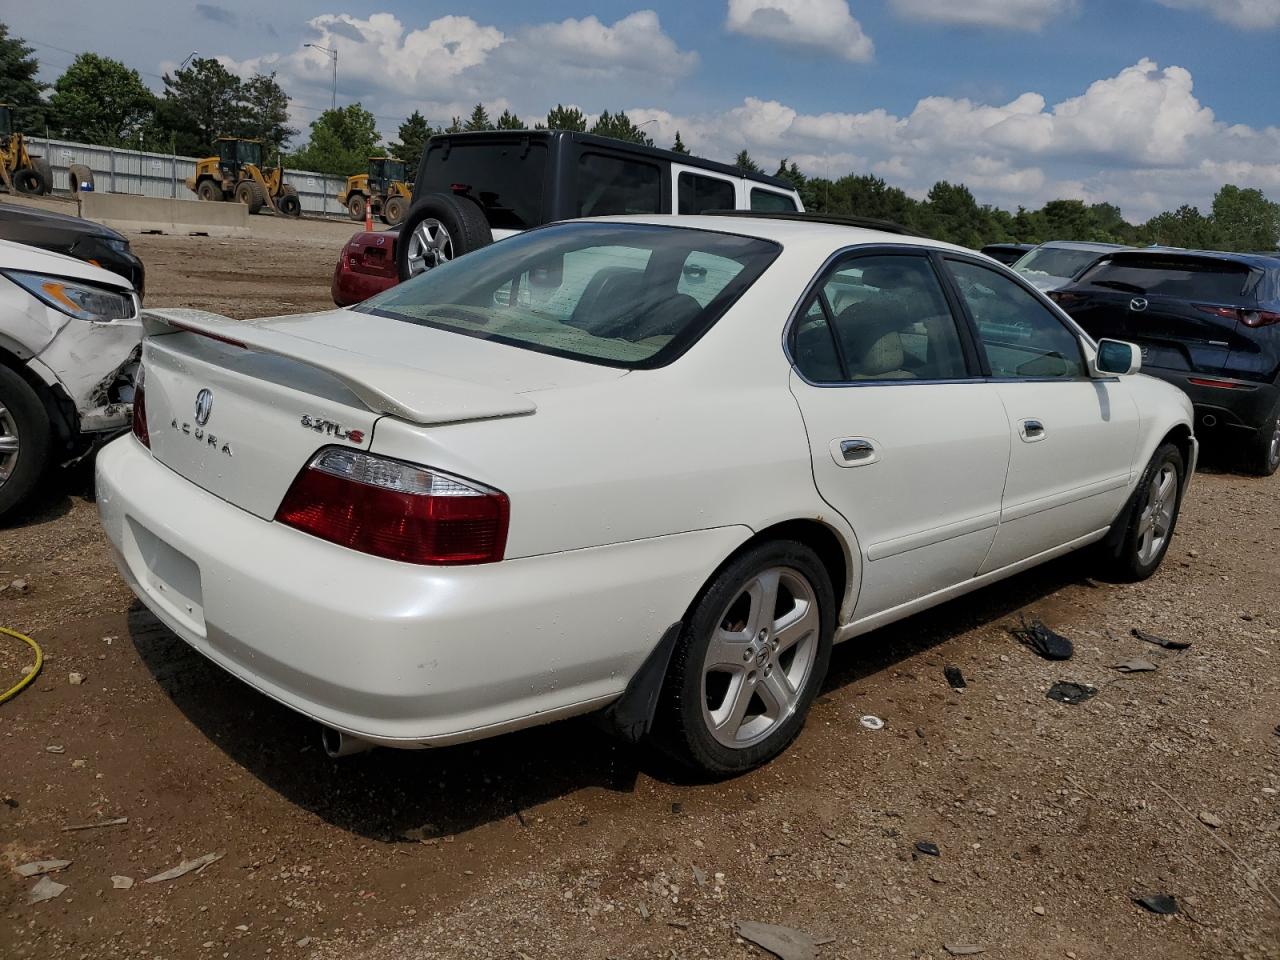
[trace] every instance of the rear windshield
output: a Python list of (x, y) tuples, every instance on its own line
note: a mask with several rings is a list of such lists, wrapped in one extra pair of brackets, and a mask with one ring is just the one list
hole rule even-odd
[(652, 225), (569, 223), (518, 235), (429, 270), (353, 308), (360, 311), (607, 366), (650, 369), (671, 362), (700, 337), (773, 262), (781, 248), (771, 241), (702, 230)]
[(543, 195), (548, 152), (545, 143), (514, 140), (509, 143), (478, 143), (450, 145), (448, 141), (429, 144), (415, 188), (415, 197), (431, 193), (452, 193), (468, 197), (481, 206), (491, 227), (499, 229), (526, 229), (543, 223)]
[(1102, 262), (1080, 278), (1080, 283), (1122, 292), (1221, 302), (1238, 300), (1250, 291), (1254, 284), (1255, 274), (1245, 264), (1212, 259), (1157, 257), (1126, 257)]
[(1052, 277), (1073, 278), (1101, 256), (1101, 252), (1062, 248), (1039, 248), (1029, 252), (1014, 264), (1014, 269), (1023, 274), (1041, 274)]

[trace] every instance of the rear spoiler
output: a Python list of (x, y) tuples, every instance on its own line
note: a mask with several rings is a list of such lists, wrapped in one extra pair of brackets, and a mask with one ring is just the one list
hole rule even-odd
[(537, 404), (523, 396), (397, 364), (377, 360), (346, 350), (293, 336), (257, 323), (240, 321), (204, 311), (185, 309), (143, 310), (142, 323), (147, 338), (188, 332), (239, 348), (283, 357), (329, 373), (347, 387), (368, 409), (417, 424), (432, 425), (535, 413)]

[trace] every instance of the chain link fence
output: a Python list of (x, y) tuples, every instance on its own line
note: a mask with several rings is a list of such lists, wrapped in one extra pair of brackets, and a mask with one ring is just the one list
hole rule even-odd
[[(166, 154), (121, 149), (52, 139), (28, 138), (30, 150), (48, 159), (53, 174), (51, 187), (62, 194), (70, 190), (69, 167), (73, 164), (83, 164), (93, 171), (96, 191), (161, 198), (195, 200), (195, 195), (187, 190), (183, 180), (194, 174), (197, 158)], [(337, 201), (336, 196), (345, 186), (345, 178), (306, 171), (297, 171), (286, 168), (286, 181), (298, 191), (304, 215), (346, 217), (346, 210)]]

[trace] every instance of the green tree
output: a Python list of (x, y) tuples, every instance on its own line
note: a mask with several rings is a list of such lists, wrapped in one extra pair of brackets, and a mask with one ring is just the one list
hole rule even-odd
[(623, 111), (613, 115), (607, 110), (603, 112), (589, 131), (593, 134), (648, 146), (653, 146), (653, 141), (640, 127), (636, 126)]
[(465, 131), (466, 127), (461, 117), (454, 116), (451, 121), (450, 125), (443, 131), (450, 134), (460, 133)]
[(471, 115), (465, 122), (462, 129), (467, 132), (493, 130), (494, 126), (487, 113), (482, 103), (478, 103), (473, 110)]
[(91, 53), (80, 53), (54, 84), (54, 93), (50, 100), (50, 110), (54, 125), (68, 138), (104, 145), (138, 147), (140, 138), (155, 113), (156, 99), (142, 82), (138, 73), (118, 61)]
[(747, 150), (743, 149), (739, 153), (735, 159), (734, 164), (740, 171), (747, 174), (754, 173), (763, 173), (762, 169), (750, 156)]
[(557, 104), (557, 107), (548, 113), (545, 125), (539, 125), (539, 129), (563, 130), (568, 131), (585, 132), (588, 126), (586, 116), (576, 107), (565, 107), (561, 104)]
[(241, 85), (240, 105), (241, 114), (237, 128), (240, 136), (258, 139), (273, 146), (278, 153), (284, 144), (299, 132), (288, 125), (288, 112), (289, 98), (272, 74), (266, 75), (255, 75)]
[(1212, 213), (1217, 240), (1222, 249), (1237, 251), (1250, 251), (1273, 250), (1280, 246), (1280, 204), (1269, 201), (1261, 190), (1254, 188), (1241, 188), (1228, 183), (1220, 189), (1213, 200)]
[(398, 142), (392, 144), (390, 148), (393, 154), (408, 163), (411, 170), (415, 170), (423, 154), (427, 140), (436, 133), (419, 111), (415, 110), (400, 126), (398, 132)]
[(971, 192), (965, 185), (939, 181), (930, 190), (922, 212), (923, 224), (930, 236), (969, 247), (981, 247), (993, 233), (989, 217), (978, 205)]
[(366, 169), (368, 157), (384, 154), (378, 146), (379, 138), (375, 117), (358, 102), (341, 108), (326, 110), (311, 124), (309, 140), (305, 147), (288, 158), (288, 165), (294, 168), (343, 176)]
[(504, 110), (495, 125), (497, 130), (523, 130), (528, 129), (527, 125), (516, 115), (509, 110)]
[(242, 81), (214, 58), (193, 58), (188, 67), (163, 76), (164, 92), (159, 104), (158, 117), (160, 125), (171, 132), (178, 153), (203, 157), (215, 153), (215, 141), (218, 137), (238, 135), (243, 113), (241, 101)]
[(1157, 244), (1191, 248), (1212, 248), (1215, 244), (1215, 231), (1212, 219), (1204, 216), (1196, 206), (1184, 205), (1172, 212), (1166, 211), (1149, 220), (1142, 230), (1146, 239)]
[(671, 148), (672, 152), (688, 155), (690, 152), (685, 145), (681, 137), (680, 131), (676, 130), (674, 142)]
[(47, 110), (44, 94), (49, 85), (36, 79), (39, 64), (33, 55), (33, 49), (20, 38), (9, 36), (8, 26), (0, 22), (0, 103), (12, 104), (14, 130), (28, 134), (43, 133)]

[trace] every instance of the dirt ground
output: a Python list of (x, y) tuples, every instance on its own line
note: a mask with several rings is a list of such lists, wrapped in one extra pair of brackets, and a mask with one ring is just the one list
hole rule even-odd
[[(735, 921), (781, 922), (823, 940), (817, 958), (944, 958), (971, 945), (1000, 960), (1139, 958), (1280, 958), (1280, 602), (1280, 479), (1243, 478), (1211, 464), (1198, 473), (1165, 567), (1147, 583), (1122, 587), (1091, 579), (1087, 558), (1068, 558), (837, 648), (826, 687), (799, 742), (770, 766), (727, 783), (692, 783), (659, 759), (611, 740), (587, 720), (562, 723), (470, 746), (422, 752), (377, 751), (334, 762), (321, 752), (317, 727), (220, 672), (157, 624), (115, 576), (98, 525), (87, 468), (62, 475), (31, 510), (0, 531), (0, 585), (26, 580), (0, 593), (0, 623), (36, 637), (48, 659), (36, 683), (0, 710), (0, 958), (306, 958), (341, 960), (443, 958), (751, 958), (765, 955), (734, 935)], [(334, 254), (350, 227), (327, 226), (247, 241), (137, 237), (136, 248), (149, 267), (149, 305), (193, 305), (242, 317), (325, 308)], [(1075, 639), (1075, 659), (1056, 665), (1038, 659), (1005, 632), (1024, 613)], [(53, 878), (68, 887), (58, 899), (28, 905), (33, 884), (7, 868), (52, 857), (73, 861)], [(1096, 685), (1098, 696), (1076, 707), (1046, 700), (1045, 691), (1060, 678)], [(0, 688), (10, 686), (30, 657), (11, 640), (0, 644)], [(222, 859), (176, 880), (146, 884), (144, 878), (210, 852)], [(1147, 893), (1174, 894), (1182, 911), (1171, 918), (1146, 912), (1130, 898)], [(1193, 644), (1177, 654), (1134, 639), (1132, 627)], [(1124, 676), (1111, 665), (1142, 655), (1157, 671)], [(942, 676), (944, 665), (959, 666), (969, 687), (954, 692)], [(63, 828), (116, 818), (128, 823), (69, 831)], [(936, 843), (940, 857), (916, 852), (916, 841)], [(880, 731), (859, 724), (868, 713), (885, 719)], [(132, 889), (115, 889), (112, 876), (133, 878)]]

